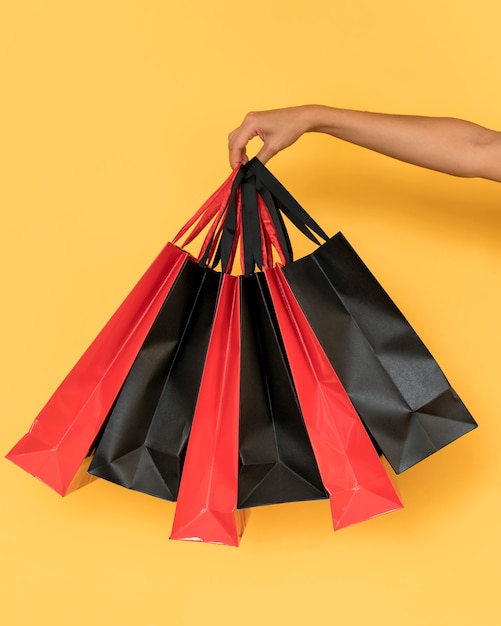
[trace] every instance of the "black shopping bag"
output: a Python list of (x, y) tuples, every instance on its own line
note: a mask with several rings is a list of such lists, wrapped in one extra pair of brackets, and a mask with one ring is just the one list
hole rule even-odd
[(200, 267), (194, 261), (187, 261), (144, 342), (109, 415), (89, 469), (89, 473), (132, 489), (165, 499), (176, 501), (183, 462), (198, 394), (220, 283), (220, 274)]
[[(296, 297), (366, 426), (395, 471), (400, 473), (475, 428), (476, 423), (446, 378), (436, 361), (399, 310), (342, 234), (339, 233), (312, 254), (283, 269), (284, 273)], [(329, 310), (328, 317), (321, 312)]]
[(293, 501), (322, 499), (328, 497), (322, 482), (311, 444), (304, 422), (277, 321), (263, 274), (241, 278), (241, 340), (242, 344), (239, 440), (240, 469), (239, 474), (239, 508)]

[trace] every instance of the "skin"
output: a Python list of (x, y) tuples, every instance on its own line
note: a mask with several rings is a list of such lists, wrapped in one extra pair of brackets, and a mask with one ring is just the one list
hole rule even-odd
[(229, 134), (229, 157), (232, 168), (248, 160), (246, 149), (248, 142), (256, 136), (264, 143), (256, 156), (265, 163), (279, 152), (295, 143), (306, 132), (323, 133), (405, 162), (459, 177), (478, 177), (501, 182), (501, 133), (467, 121), (453, 118), (384, 114), (341, 109), (319, 105), (305, 105), (296, 107), (249, 113), (238, 128)]

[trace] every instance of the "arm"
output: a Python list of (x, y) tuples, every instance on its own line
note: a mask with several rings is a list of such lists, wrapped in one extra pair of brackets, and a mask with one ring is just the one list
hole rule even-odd
[(460, 119), (384, 114), (340, 109), (317, 105), (302, 106), (248, 114), (241, 125), (229, 135), (230, 162), (233, 168), (240, 162), (247, 160), (246, 145), (256, 135), (264, 142), (257, 156), (264, 163), (281, 150), (291, 145), (305, 132), (321, 132), (405, 162), (461, 177), (481, 177), (501, 182), (501, 133)]

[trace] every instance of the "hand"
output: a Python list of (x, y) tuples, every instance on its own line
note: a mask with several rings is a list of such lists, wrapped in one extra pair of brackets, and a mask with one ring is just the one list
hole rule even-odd
[(230, 163), (233, 169), (239, 164), (248, 162), (246, 147), (251, 139), (258, 136), (263, 141), (263, 145), (256, 156), (264, 164), (280, 151), (294, 143), (301, 135), (310, 130), (312, 106), (300, 106), (260, 112), (252, 112), (247, 114), (242, 124), (230, 133), (228, 142)]

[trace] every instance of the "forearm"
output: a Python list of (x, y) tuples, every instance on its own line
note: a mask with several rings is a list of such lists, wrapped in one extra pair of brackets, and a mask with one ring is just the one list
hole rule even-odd
[(374, 113), (339, 109), (316, 105), (304, 107), (304, 122), (307, 126), (307, 132), (321, 132), (400, 160), (405, 162), (457, 176), (472, 177), (478, 176), (501, 181), (501, 135), (497, 132), (467, 121), (451, 118), (438, 118)]

